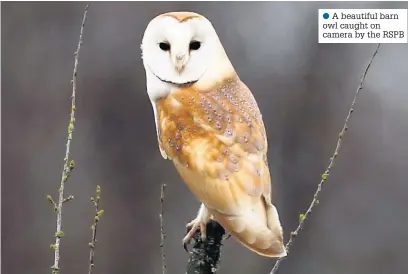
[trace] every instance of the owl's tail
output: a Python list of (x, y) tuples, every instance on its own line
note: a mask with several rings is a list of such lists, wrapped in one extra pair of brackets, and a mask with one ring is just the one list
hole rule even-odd
[(239, 242), (246, 247), (262, 256), (269, 257), (285, 257), (287, 254), (283, 241), (283, 233), (278, 214), (275, 206), (271, 205), (272, 206), (259, 208), (249, 212), (245, 215), (239, 216), (233, 216), (233, 217), (221, 214), (217, 212), (212, 212), (215, 218), (224, 228), (228, 232)]

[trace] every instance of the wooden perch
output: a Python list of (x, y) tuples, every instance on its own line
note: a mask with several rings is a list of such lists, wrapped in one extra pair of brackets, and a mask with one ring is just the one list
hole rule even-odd
[(207, 225), (207, 237), (206, 242), (201, 242), (201, 233), (196, 233), (192, 240), (193, 247), (187, 265), (186, 270), (186, 274), (215, 274), (217, 270), (218, 262), (219, 264), (222, 242), (225, 231), (223, 227), (215, 221), (211, 220)]

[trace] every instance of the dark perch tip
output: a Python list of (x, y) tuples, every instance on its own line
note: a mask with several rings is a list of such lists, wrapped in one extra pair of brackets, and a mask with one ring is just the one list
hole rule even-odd
[(193, 248), (188, 261), (186, 269), (186, 274), (216, 274), (217, 268), (219, 262), (222, 243), (223, 237), (225, 235), (225, 231), (223, 227), (214, 220), (210, 220), (210, 221), (207, 225), (207, 237), (205, 243), (201, 239), (201, 232), (196, 233), (192, 239)]

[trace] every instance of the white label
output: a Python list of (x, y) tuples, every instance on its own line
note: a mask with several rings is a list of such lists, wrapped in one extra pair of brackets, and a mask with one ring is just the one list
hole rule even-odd
[(408, 9), (319, 9), (319, 43), (408, 43), (407, 30), (407, 19)]

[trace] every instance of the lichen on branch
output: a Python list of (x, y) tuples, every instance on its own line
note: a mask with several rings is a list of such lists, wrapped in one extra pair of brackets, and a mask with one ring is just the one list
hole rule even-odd
[(211, 219), (207, 226), (207, 237), (205, 243), (201, 239), (201, 233), (196, 233), (192, 240), (193, 246), (187, 265), (186, 270), (186, 274), (214, 274), (217, 272), (220, 259), (222, 243), (225, 233), (224, 228), (217, 222)]

